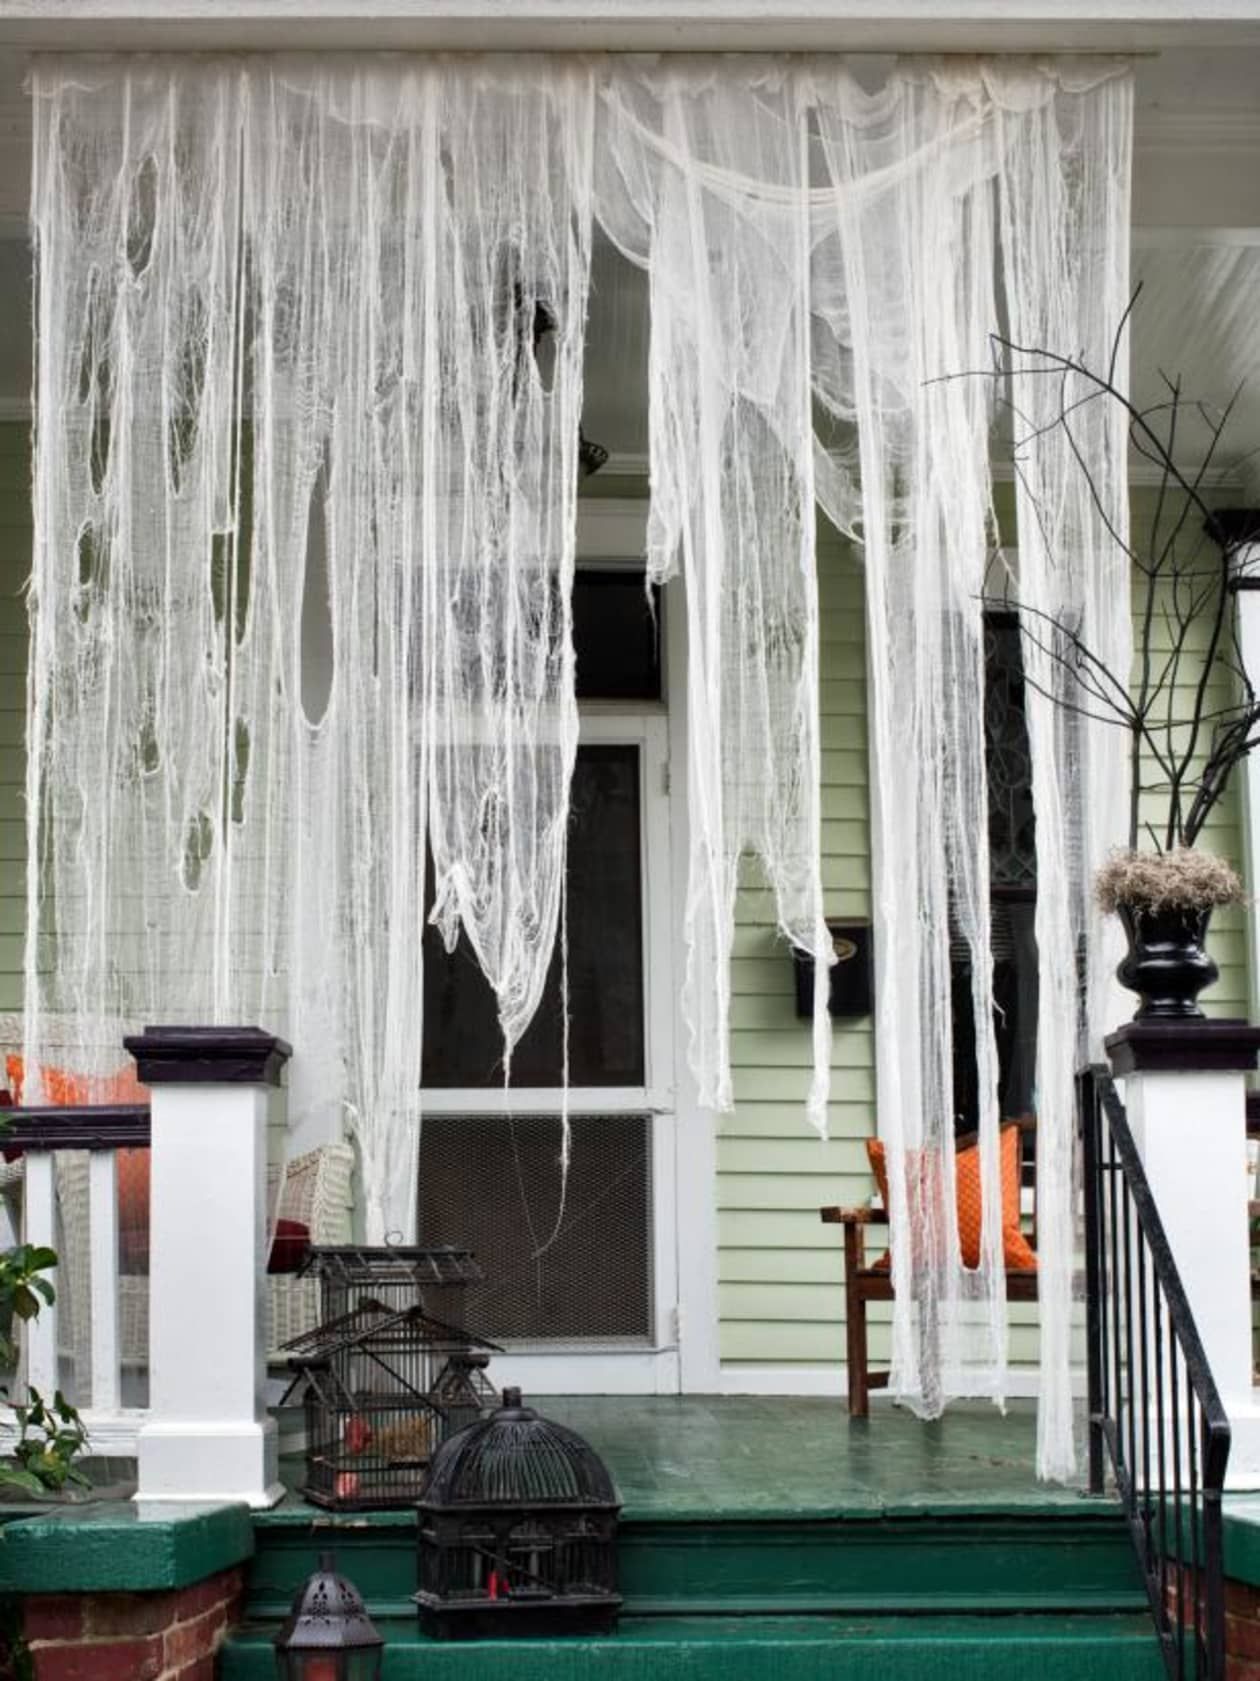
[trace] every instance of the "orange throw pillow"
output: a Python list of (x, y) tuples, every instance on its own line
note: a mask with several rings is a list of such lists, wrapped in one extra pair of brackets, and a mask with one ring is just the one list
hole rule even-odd
[[(150, 1151), (146, 1148), (130, 1148), (117, 1151), (119, 1235), (119, 1263), (123, 1274), (147, 1273), (149, 1260)], [(59, 1107), (74, 1107), (91, 1103), (148, 1103), (149, 1090), (139, 1083), (132, 1068), (123, 1069), (110, 1076), (96, 1077), (76, 1075), (54, 1067), (42, 1067), (41, 1073), (46, 1102)], [(15, 1100), (21, 1102), (25, 1071), (23, 1057), (10, 1053), (6, 1058), (6, 1076)]]
[[(1000, 1128), (1000, 1162), (1004, 1264), (1008, 1270), (1036, 1270), (1038, 1258), (1020, 1229), (1020, 1171), (1019, 1127), (1013, 1123)], [(969, 1268), (977, 1268), (980, 1261), (982, 1206), (978, 1144), (956, 1152), (955, 1167), (958, 1230), (963, 1265)], [(885, 1147), (879, 1139), (866, 1140), (868, 1158), (885, 1208), (889, 1208), (889, 1199)], [(886, 1257), (875, 1265), (887, 1265)]]

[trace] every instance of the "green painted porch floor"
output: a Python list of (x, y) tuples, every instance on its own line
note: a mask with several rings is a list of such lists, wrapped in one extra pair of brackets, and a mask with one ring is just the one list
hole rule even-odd
[(905, 1410), (877, 1401), (870, 1419), (851, 1419), (842, 1401), (828, 1398), (681, 1397), (599, 1398), (540, 1398), (538, 1410), (584, 1434), (604, 1457), (619, 1487), (626, 1519), (703, 1516), (709, 1519), (901, 1516), (969, 1512), (1046, 1512), (1081, 1507), (1083, 1490), (1036, 1482), (1035, 1470), (1035, 1406), (1030, 1402), (1012, 1402), (1004, 1416), (988, 1403), (956, 1403), (940, 1421), (923, 1422)]
[[(1019, 1514), (1079, 1511), (1087, 1499), (1082, 1488), (1040, 1483), (1035, 1479), (1035, 1406), (1030, 1402), (1012, 1402), (1004, 1415), (987, 1403), (955, 1403), (941, 1420), (925, 1423), (904, 1410), (877, 1401), (870, 1419), (850, 1419), (842, 1401), (827, 1398), (685, 1397), (528, 1397), (542, 1414), (575, 1429), (591, 1442), (611, 1470), (623, 1503), (623, 1521), (702, 1518), (721, 1521), (956, 1514)], [(260, 1514), (256, 1522), (285, 1521), (303, 1503), (293, 1494), (274, 1514)], [(300, 1460), (285, 1462), (284, 1478), (292, 1487), (302, 1480)]]

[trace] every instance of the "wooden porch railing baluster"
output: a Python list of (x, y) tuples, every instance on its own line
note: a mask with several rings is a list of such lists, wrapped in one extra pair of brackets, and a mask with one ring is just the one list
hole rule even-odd
[[(56, 1200), (53, 1152), (47, 1150), (27, 1150), (23, 1202), (23, 1234), (26, 1243), (56, 1248)], [(58, 1386), (58, 1335), (59, 1303), (55, 1301), (43, 1307), (38, 1317), (24, 1325), (25, 1374), (28, 1385), (51, 1399)]]
[(121, 1404), (119, 1317), (119, 1260), (117, 1152), (110, 1149), (93, 1152), (90, 1158), (89, 1185), (90, 1268), (89, 1273), (91, 1386), (90, 1405), (94, 1413), (115, 1412)]

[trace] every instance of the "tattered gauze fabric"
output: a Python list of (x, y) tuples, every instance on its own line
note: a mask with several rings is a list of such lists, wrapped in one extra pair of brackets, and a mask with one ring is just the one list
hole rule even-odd
[[(829, 1056), (814, 502), (860, 545), (866, 571), (880, 1130), (887, 1147), (894, 1282), (893, 1392), (931, 1417), (956, 1393), (1007, 1394), (984, 748), (982, 594), (995, 543), (990, 468), (995, 382), (947, 377), (990, 365), (988, 336), (1001, 318), (1048, 344), (1105, 356), (1126, 295), (1131, 79), (1120, 64), (904, 60), (874, 89), (836, 58), (589, 60), (535, 58), (40, 61), (34, 75), (39, 350), (28, 782), (27, 1062), (36, 1070), (57, 1023), (58, 1055), (91, 1075), (114, 1067), (122, 1026), (142, 1020), (256, 1020), (294, 1039), (293, 1111), (349, 1118), (361, 1151), (370, 1237), (412, 1227), (420, 1100), (425, 856), (432, 856), (436, 919), (448, 944), (465, 934), (496, 995), (508, 1053), (535, 1010), (558, 931), (576, 728), (570, 610), (583, 341), (594, 225), (649, 276), (650, 577), (680, 577), (686, 608), (689, 856), (683, 1010), (701, 1103), (730, 1108), (730, 964), (738, 891), (756, 861), (786, 937), (817, 958), (809, 1115), (826, 1131)], [(1039, 853), (1039, 1136), (1042, 1369), (1039, 1469), (1071, 1471), (1072, 1066), (1080, 1050), (1072, 941), (1088, 937), (1090, 1033), (1100, 1031), (1102, 945), (1084, 885), (1117, 825), (1110, 744), (1030, 699)], [(1123, 663), (1127, 624), (1105, 524), (1124, 510), (1124, 451), (1103, 421), (1091, 422), (1101, 506), (1083, 496), (1067, 453), (1029, 427), (1020, 468), (1021, 588), (1041, 611), (1072, 604)], [(971, 954), (985, 1213), (978, 1269), (958, 1260), (953, 1168), (951, 939)], [(1057, 510), (1053, 546), (1033, 536), (1040, 504)]]
[[(369, 1238), (412, 1228), (420, 1103), (425, 855), (432, 853), (437, 919), (448, 945), (463, 931), (494, 990), (509, 1052), (535, 1010), (556, 940), (577, 729), (570, 619), (582, 357), (589, 269), (592, 69), (580, 63), (455, 64), (257, 60), (244, 65), (175, 60), (42, 65), (35, 71), (35, 227), (39, 266), (37, 509), (31, 727), (31, 928), (55, 924), (56, 970), (28, 966), (27, 1061), (38, 1065), (42, 1014), (69, 1013), (84, 1024), (86, 1073), (117, 1060), (117, 1020), (255, 1021), (284, 1030), (294, 1042), (292, 1110), (346, 1114), (360, 1146)], [(541, 319), (554, 349), (544, 378), (534, 339)], [(310, 674), (313, 639), (328, 669)]]

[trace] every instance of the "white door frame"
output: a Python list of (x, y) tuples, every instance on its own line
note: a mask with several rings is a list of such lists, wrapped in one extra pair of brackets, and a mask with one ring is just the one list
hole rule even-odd
[[(651, 1120), (653, 1232), (653, 1343), (626, 1349), (607, 1347), (510, 1350), (494, 1360), (495, 1379), (533, 1394), (676, 1393), (680, 1386), (678, 1217), (675, 1099), (675, 1051), (674, 914), (671, 888), (670, 733), (664, 708), (629, 709), (607, 705), (582, 709), (580, 744), (633, 745), (639, 749), (643, 942), (645, 1084), (640, 1087), (570, 1087), (567, 1105), (571, 1113), (647, 1114)], [(423, 1095), (424, 1114), (560, 1114), (564, 1095), (559, 1088), (514, 1087), (509, 1090), (426, 1090)]]

